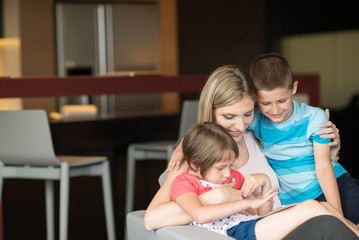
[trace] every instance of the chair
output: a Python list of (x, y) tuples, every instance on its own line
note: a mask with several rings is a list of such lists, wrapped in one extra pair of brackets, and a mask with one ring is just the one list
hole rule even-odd
[(100, 176), (102, 180), (103, 193), (107, 234), (108, 239), (115, 240), (115, 233), (112, 196), (109, 163), (106, 157), (86, 156), (55, 156), (52, 141), (48, 120), (46, 113), (42, 110), (24, 110), (20, 111), (0, 111), (0, 200), (2, 195), (2, 187), (5, 179), (17, 178), (45, 180), (46, 217), (47, 239), (55, 239), (54, 232), (54, 180), (60, 180), (59, 209), (59, 240), (67, 240), (68, 224), (69, 189), (70, 177), (83, 176)]
[(178, 139), (177, 140), (173, 140), (157, 142), (150, 142), (142, 143), (130, 144), (127, 151), (127, 168), (126, 191), (126, 215), (133, 210), (134, 191), (135, 185), (135, 171), (136, 161), (142, 161), (150, 159), (157, 160), (169, 160), (175, 147), (181, 140), (186, 131), (197, 121), (198, 101), (196, 100), (185, 100), (182, 107)]

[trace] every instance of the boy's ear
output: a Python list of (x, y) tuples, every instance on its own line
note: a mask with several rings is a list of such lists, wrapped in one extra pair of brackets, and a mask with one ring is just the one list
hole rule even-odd
[(298, 81), (294, 81), (293, 85), (292, 94), (293, 95), (295, 95), (297, 91), (298, 83)]

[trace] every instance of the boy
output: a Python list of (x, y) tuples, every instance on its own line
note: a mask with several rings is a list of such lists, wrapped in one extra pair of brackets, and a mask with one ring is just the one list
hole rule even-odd
[(359, 188), (344, 168), (340, 164), (330, 161), (329, 140), (321, 138), (318, 133), (321, 123), (327, 121), (325, 113), (322, 109), (309, 106), (305, 104), (299, 104), (292, 99), (297, 90), (298, 82), (294, 80), (289, 64), (283, 56), (275, 53), (269, 53), (258, 57), (251, 63), (250, 74), (255, 86), (259, 110), (256, 110), (253, 121), (247, 130), (252, 130), (260, 141), (262, 150), (278, 177), (280, 185), (279, 195), (283, 204), (303, 201), (309, 199), (316, 199), (320, 201), (328, 201), (340, 212), (344, 212), (344, 216), (357, 224), (359, 223)]

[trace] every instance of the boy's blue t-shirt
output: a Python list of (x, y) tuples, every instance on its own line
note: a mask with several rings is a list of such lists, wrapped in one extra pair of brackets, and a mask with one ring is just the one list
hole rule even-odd
[[(327, 121), (327, 117), (322, 109), (309, 106), (303, 103), (299, 104), (293, 100), (293, 104), (294, 108), (292, 116), (286, 121), (282, 123), (275, 123), (261, 113), (259, 109), (256, 109), (253, 121), (248, 128), (248, 130), (254, 131), (256, 137), (260, 140), (261, 150), (267, 158), (269, 163), (276, 173), (279, 181), (279, 197), (283, 204), (288, 204), (316, 198), (323, 193), (319, 184), (315, 171), (315, 165), (313, 145), (313, 141), (323, 144), (328, 144), (330, 139), (322, 139), (318, 133), (321, 127), (320, 124)], [(338, 163), (332, 162), (336, 178), (340, 176), (347, 171)]]

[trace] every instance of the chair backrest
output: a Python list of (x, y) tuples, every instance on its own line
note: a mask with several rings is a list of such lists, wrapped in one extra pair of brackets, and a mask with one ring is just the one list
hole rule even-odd
[(179, 131), (179, 137), (178, 139), (180, 142), (186, 132), (191, 126), (197, 122), (198, 108), (198, 100), (185, 100), (183, 103), (181, 114), (180, 124)]
[(57, 159), (54, 152), (48, 119), (45, 111), (41, 110), (22, 110), (18, 111), (0, 111), (0, 161), (6, 164), (17, 165), (57, 166), (61, 164)]

